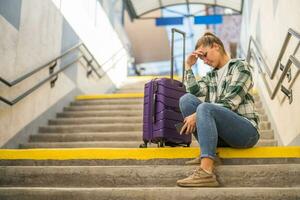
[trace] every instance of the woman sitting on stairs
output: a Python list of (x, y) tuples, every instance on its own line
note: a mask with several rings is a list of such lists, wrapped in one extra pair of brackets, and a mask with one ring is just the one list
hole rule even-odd
[[(193, 134), (199, 143), (201, 150), (201, 156), (187, 163), (198, 163), (200, 166), (189, 177), (177, 181), (177, 185), (189, 187), (197, 186), (199, 187), (218, 186), (219, 184), (214, 173), (214, 163), (217, 157), (216, 152), (216, 147), (251, 148), (259, 141), (258, 124), (258, 116), (254, 110), (254, 100), (249, 92), (253, 85), (252, 77), (249, 64), (241, 59), (231, 59), (226, 53), (222, 41), (212, 33), (207, 32), (198, 40), (194, 52), (187, 57), (185, 68), (186, 70), (185, 82), (188, 93), (181, 97), (179, 104), (182, 113), (184, 117), (184, 125), (181, 130), (181, 134)], [(197, 82), (191, 68), (199, 58), (214, 69)], [(200, 101), (197, 97), (205, 97), (205, 102)]]

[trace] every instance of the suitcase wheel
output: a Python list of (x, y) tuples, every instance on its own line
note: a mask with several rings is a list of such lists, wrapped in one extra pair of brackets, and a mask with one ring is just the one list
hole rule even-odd
[(160, 139), (157, 144), (159, 148), (160, 147), (165, 147), (165, 143), (163, 139)]
[(144, 141), (145, 142), (141, 144), (140, 143), (139, 148), (147, 148), (147, 143), (149, 142)]
[(145, 143), (141, 144), (140, 143), (139, 148), (147, 148), (147, 144), (143, 144)]
[(185, 146), (183, 147), (190, 147), (190, 143)]

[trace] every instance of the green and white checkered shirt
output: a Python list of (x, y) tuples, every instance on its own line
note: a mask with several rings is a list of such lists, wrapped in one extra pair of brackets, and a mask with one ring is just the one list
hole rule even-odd
[(254, 108), (254, 100), (252, 96), (249, 92), (253, 85), (252, 75), (251, 71), (251, 67), (248, 63), (243, 60), (239, 59), (231, 59), (229, 63), (227, 72), (221, 84), (221, 91), (219, 95), (217, 93), (217, 69), (214, 69), (208, 73), (198, 81), (196, 79), (194, 75), (192, 70), (186, 70), (185, 79), (185, 83), (187, 91), (192, 94), (198, 97), (205, 97), (205, 102), (215, 103), (219, 105), (227, 108), (247, 119), (258, 129), (259, 118)]

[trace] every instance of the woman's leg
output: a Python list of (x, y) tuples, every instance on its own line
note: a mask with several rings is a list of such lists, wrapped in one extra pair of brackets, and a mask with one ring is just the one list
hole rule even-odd
[[(193, 114), (196, 112), (197, 108), (202, 102), (201, 100), (200, 100), (195, 96), (189, 93), (187, 93), (180, 98), (179, 103), (180, 110), (184, 118)], [(193, 133), (194, 136), (197, 140), (199, 143), (198, 139), (198, 136), (196, 132)]]
[(214, 161), (216, 157), (216, 149), (218, 142), (218, 138), (220, 138), (227, 144), (233, 147), (238, 148), (246, 148), (254, 146), (257, 142), (259, 138), (259, 135), (257, 131), (250, 122), (242, 117), (226, 108), (214, 104), (208, 103), (203, 103), (198, 106), (197, 111), (197, 132), (199, 140), (201, 151), (201, 163), (200, 167), (196, 169), (194, 173), (190, 176), (184, 179), (178, 180), (177, 183), (180, 186), (184, 186), (188, 187), (193, 186), (205, 187), (210, 186), (218, 186), (219, 184), (214, 173), (213, 174)]
[[(200, 100), (195, 96), (189, 93), (187, 93), (180, 98), (179, 103), (180, 110), (184, 118), (193, 114), (197, 111), (198, 106), (203, 102)], [(218, 138), (218, 142), (217, 146), (220, 147), (229, 147), (229, 146), (222, 138)], [(198, 136), (197, 132), (192, 133), (197, 140), (199, 144), (198, 138)]]
[(190, 115), (195, 113), (197, 109), (197, 108), (202, 102), (195, 96), (189, 93), (188, 93), (184, 95), (179, 99), (179, 105), (181, 112), (184, 118)]
[(229, 145), (235, 148), (248, 148), (254, 146), (257, 142), (259, 138), (259, 135), (256, 129), (248, 120), (228, 109), (215, 104), (207, 103), (203, 103), (197, 107), (197, 132), (200, 144), (201, 150), (201, 157), (215, 159), (216, 155), (216, 149), (219, 137)]

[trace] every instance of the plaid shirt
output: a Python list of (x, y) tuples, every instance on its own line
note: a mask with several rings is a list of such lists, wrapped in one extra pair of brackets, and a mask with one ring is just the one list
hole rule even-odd
[(206, 74), (206, 76), (202, 77), (200, 81), (197, 82), (192, 70), (186, 70), (185, 79), (185, 83), (187, 91), (192, 94), (198, 97), (205, 97), (205, 102), (215, 103), (219, 105), (227, 108), (242, 116), (247, 119), (257, 128), (258, 128), (259, 119), (257, 114), (254, 109), (254, 100), (252, 96), (249, 92), (253, 85), (252, 77), (250, 69), (251, 67), (248, 63), (243, 60), (239, 59), (231, 59), (229, 63), (227, 72), (221, 84), (221, 90), (219, 96), (217, 93), (217, 69), (214, 69)]

